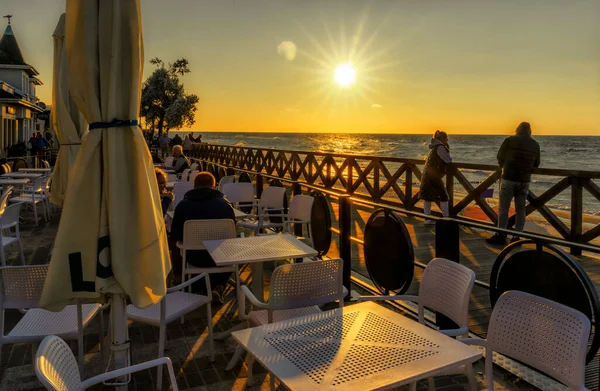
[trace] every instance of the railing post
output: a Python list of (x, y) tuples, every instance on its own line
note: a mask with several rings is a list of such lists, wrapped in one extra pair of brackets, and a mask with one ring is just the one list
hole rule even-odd
[(339, 252), (343, 262), (343, 284), (349, 292), (347, 298), (350, 298), (351, 286), (351, 259), (352, 255), (351, 246), (351, 230), (352, 208), (351, 200), (349, 195), (341, 195), (339, 198), (339, 228), (340, 232), (339, 237)]
[(405, 163), (406, 170), (405, 171), (405, 197), (404, 208), (408, 210), (412, 210), (413, 184), (413, 177), (412, 164)]
[[(302, 193), (302, 189), (300, 183), (296, 182), (294, 182), (293, 187), (293, 194), (294, 196), (303, 194)], [(302, 236), (303, 234), (302, 229), (302, 225), (298, 224), (299, 225), (294, 224), (294, 235), (298, 236)]]
[[(436, 257), (443, 258), (459, 263), (460, 263), (460, 244), (459, 227), (458, 223), (452, 220), (440, 219), (442, 220), (436, 220), (435, 247)], [(453, 321), (440, 313), (436, 313), (436, 324), (442, 329), (447, 329), (456, 328), (457, 326)]]
[(259, 173), (257, 173), (255, 178), (256, 184), (256, 198), (259, 199), (260, 199), (263, 191), (263, 176)]
[[(583, 204), (582, 179), (574, 176), (571, 180), (571, 236), (570, 240), (574, 242), (579, 242), (582, 233), (583, 213)], [(570, 252), (574, 255), (581, 255), (581, 249), (572, 247)]]
[(454, 179), (453, 170), (455, 169), (453, 165), (449, 164), (445, 167), (447, 168), (446, 179), (446, 187), (449, 199), (448, 200), (449, 211), (450, 215), (455, 215), (454, 210), (453, 212), (454, 204)]
[(346, 193), (348, 194), (352, 194), (353, 192), (353, 172), (354, 158), (352, 157), (348, 157), (347, 160), (347, 164)]

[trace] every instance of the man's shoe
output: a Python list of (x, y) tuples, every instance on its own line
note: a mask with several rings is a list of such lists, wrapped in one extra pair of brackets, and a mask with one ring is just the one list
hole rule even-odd
[(503, 245), (503, 246), (507, 245), (507, 240), (506, 236), (496, 233), (491, 237), (486, 239), (486, 242), (490, 244), (499, 245)]

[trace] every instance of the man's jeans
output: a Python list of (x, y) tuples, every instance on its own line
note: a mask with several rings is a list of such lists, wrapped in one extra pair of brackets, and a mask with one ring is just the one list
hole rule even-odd
[(508, 222), (508, 215), (510, 204), (513, 198), (515, 199), (515, 208), (516, 214), (515, 229), (518, 231), (523, 231), (526, 218), (526, 200), (529, 188), (529, 182), (518, 182), (502, 179), (500, 188), (499, 207), (498, 228), (507, 228)]

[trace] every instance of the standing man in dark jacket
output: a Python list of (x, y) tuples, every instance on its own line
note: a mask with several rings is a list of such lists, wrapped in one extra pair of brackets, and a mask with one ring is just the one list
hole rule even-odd
[[(172, 244), (183, 240), (184, 223), (189, 220), (210, 219), (231, 219), (235, 221), (235, 217), (232, 205), (227, 201), (222, 193), (215, 189), (216, 185), (215, 177), (210, 172), (201, 172), (194, 178), (194, 188), (186, 193), (183, 200), (175, 208), (173, 220), (171, 226), (170, 237)], [(189, 251), (186, 255), (187, 261), (192, 265), (198, 267), (215, 267), (216, 265), (206, 250), (200, 251)], [(231, 273), (210, 273), (211, 286), (213, 290), (213, 298), (222, 302), (222, 294)], [(176, 278), (181, 277), (182, 265), (182, 260), (177, 246), (172, 246), (172, 267)]]
[[(508, 223), (508, 214), (511, 201), (515, 199), (516, 222), (514, 227), (518, 231), (523, 231), (526, 218), (526, 200), (533, 170), (540, 165), (540, 146), (531, 136), (531, 125), (527, 122), (523, 122), (516, 128), (516, 134), (505, 139), (501, 146), (497, 156), (499, 165), (502, 169), (502, 176), (500, 189), (499, 206), (498, 227), (507, 229)], [(487, 243), (505, 245), (507, 242), (506, 235), (497, 233), (490, 238), (486, 239)]]

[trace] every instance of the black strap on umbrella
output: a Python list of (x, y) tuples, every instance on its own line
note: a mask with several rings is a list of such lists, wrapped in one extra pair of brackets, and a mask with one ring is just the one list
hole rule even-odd
[(116, 118), (109, 122), (96, 122), (89, 124), (89, 130), (91, 130), (105, 128), (125, 127), (130, 126), (137, 126), (139, 121), (135, 120), (121, 120)]

